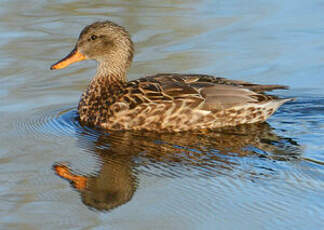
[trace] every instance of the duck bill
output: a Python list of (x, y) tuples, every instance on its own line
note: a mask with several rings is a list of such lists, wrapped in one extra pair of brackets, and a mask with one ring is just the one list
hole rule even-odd
[(68, 54), (68, 55), (59, 61), (54, 64), (49, 68), (52, 70), (56, 69), (60, 69), (64, 68), (69, 65), (73, 63), (79, 62), (86, 59), (86, 57), (75, 48)]

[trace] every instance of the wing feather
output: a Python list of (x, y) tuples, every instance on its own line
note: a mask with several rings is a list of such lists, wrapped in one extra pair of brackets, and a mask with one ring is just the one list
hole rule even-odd
[[(207, 110), (214, 110), (225, 109), (250, 103), (264, 103), (275, 98), (274, 96), (266, 95), (261, 92), (269, 90), (286, 88), (285, 86), (277, 85), (258, 85), (243, 81), (231, 80), (225, 78), (215, 77), (208, 75), (199, 75), (189, 74), (185, 75), (177, 74), (157, 74), (157, 75), (145, 77), (128, 83), (129, 90), (125, 91), (136, 93), (136, 99), (135, 103), (139, 104), (151, 102), (162, 103), (165, 101), (178, 101), (180, 100), (188, 102), (189, 107)], [(130, 97), (131, 95), (125, 95)]]

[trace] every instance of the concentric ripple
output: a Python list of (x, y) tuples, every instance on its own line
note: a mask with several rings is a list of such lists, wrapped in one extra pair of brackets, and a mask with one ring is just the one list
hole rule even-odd
[(37, 113), (33, 113), (28, 119), (21, 119), (17, 121), (16, 126), (16, 130), (22, 135), (31, 135), (36, 137), (49, 136), (73, 136), (77, 137), (81, 133), (86, 133), (89, 135), (98, 135), (98, 131), (85, 127), (81, 126), (78, 120), (78, 116), (77, 111), (75, 107), (64, 105), (66, 106), (58, 106), (54, 109), (46, 109), (42, 108), (41, 112)]
[[(70, 162), (55, 162), (53, 166), (56, 174), (69, 181), (75, 189), (79, 191), (83, 204), (92, 209), (103, 211), (108, 211), (129, 202), (140, 185), (139, 177), (148, 181), (152, 178), (158, 178), (159, 183), (166, 183), (170, 181), (170, 188), (177, 193), (199, 194), (200, 189), (205, 192), (196, 198), (202, 209), (225, 209), (226, 205), (220, 200), (214, 200), (211, 204), (206, 201), (215, 195), (216, 191), (227, 191), (238, 195), (247, 192), (245, 187), (252, 187), (248, 194), (253, 194), (253, 184), (273, 183), (277, 180), (287, 180), (291, 184), (285, 188), (285, 192), (294, 192), (290, 189), (300, 185), (298, 178), (305, 177), (305, 173), (302, 168), (295, 167), (292, 169), (291, 165), (303, 159), (303, 146), (299, 145), (298, 140), (285, 133), (285, 128), (293, 122), (285, 114), (290, 113), (298, 114), (304, 110), (295, 102), (287, 105), (273, 117), (271, 123), (284, 128), (279, 131), (267, 123), (244, 125), (219, 129), (209, 133), (190, 133), (162, 134), (142, 132), (105, 132), (81, 126), (78, 120), (77, 110), (72, 106), (57, 106), (53, 109), (49, 108), (41, 108), (41, 113), (34, 112), (30, 118), (19, 123), (17, 128), (25, 135), (31, 135), (35, 137), (73, 137), (77, 140), (76, 144), (79, 149), (85, 150), (98, 160), (95, 173), (84, 173), (88, 167), (89, 161), (83, 162), (78, 157)], [(178, 216), (189, 216), (191, 196), (186, 197), (181, 195), (175, 200), (168, 200), (161, 202), (161, 208), (169, 212), (179, 206)], [(257, 208), (261, 210), (269, 205), (269, 210), (278, 208), (267, 203), (260, 203)], [(310, 187), (315, 187), (322, 181), (310, 172), (314, 182)], [(276, 188), (271, 187), (267, 190), (263, 191), (271, 195), (278, 193)], [(240, 208), (242, 204), (252, 211), (256, 207), (238, 203), (232, 206)], [(207, 190), (203, 185), (210, 180), (216, 181)], [(80, 164), (86, 166), (77, 170), (73, 170), (73, 165)], [(204, 219), (205, 215), (195, 216), (200, 219)], [(314, 101), (310, 99), (309, 103), (315, 105)], [(288, 120), (282, 124), (281, 120)], [(228, 203), (233, 198), (229, 197)], [(182, 200), (182, 204), (176, 201)], [(280, 119), (283, 115), (285, 119)], [(190, 205), (185, 205), (189, 201)], [(305, 120), (306, 112), (303, 117)]]

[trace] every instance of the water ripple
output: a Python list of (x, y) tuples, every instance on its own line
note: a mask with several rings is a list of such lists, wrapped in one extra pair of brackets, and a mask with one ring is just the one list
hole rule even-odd
[[(71, 106), (59, 106), (55, 109), (41, 110), (48, 112), (35, 113), (27, 120), (17, 123), (17, 129), (24, 135), (30, 135), (36, 138), (47, 137), (72, 137), (76, 140), (76, 144), (81, 150), (85, 150), (96, 158), (97, 164), (94, 172), (87, 172), (88, 162), (80, 163), (86, 167), (76, 170), (75, 165), (80, 165), (79, 158), (66, 162), (53, 162), (53, 169), (57, 175), (70, 182), (73, 188), (79, 192), (82, 202), (92, 210), (103, 211), (110, 211), (124, 205), (132, 200), (137, 190), (141, 190), (141, 181), (153, 178), (160, 178), (158, 183), (165, 184), (173, 193), (172, 197), (159, 202), (159, 209), (162, 217), (168, 219), (171, 212), (179, 219), (179, 223), (183, 226), (187, 224), (194, 225), (196, 221), (205, 222), (214, 218), (213, 211), (222, 212), (230, 205), (232, 210), (244, 210), (251, 213), (266, 212), (270, 213), (274, 212), (285, 213), (289, 204), (294, 203), (307, 191), (317, 188), (323, 181), (312, 172), (307, 172), (301, 167), (295, 167), (292, 171), (292, 165), (302, 163), (304, 147), (298, 144), (296, 140), (290, 137), (278, 135), (278, 131), (267, 123), (246, 125), (219, 129), (209, 133), (196, 133), (162, 134), (142, 132), (106, 132), (81, 126), (78, 120), (77, 111)], [(298, 194), (295, 199), (281, 200), (282, 192), (293, 195), (298, 190)], [(288, 183), (279, 189), (272, 184), (279, 180), (286, 180)], [(244, 197), (249, 200), (234, 201), (234, 195)], [(205, 211), (192, 214), (193, 204), (199, 209)], [(274, 198), (270, 200), (262, 199), (262, 192)], [(250, 202), (253, 196), (259, 197), (258, 202)], [(155, 188), (160, 192), (165, 193), (163, 186)], [(235, 218), (244, 218), (243, 214), (237, 213)], [(260, 188), (254, 191), (253, 186)], [(285, 110), (277, 115), (280, 117)], [(261, 224), (260, 219), (255, 221)]]
[[(62, 137), (69, 136), (75, 138), (77, 144), (80, 148), (92, 154), (98, 161), (97, 168), (94, 173), (84, 173), (83, 169), (75, 170), (73, 166), (76, 162), (53, 162), (55, 171), (58, 175), (71, 182), (73, 187), (80, 192), (82, 202), (94, 210), (110, 210), (130, 201), (138, 186), (138, 178), (146, 177), (151, 178), (159, 178), (163, 180), (183, 180), (188, 182), (182, 183), (172, 183), (175, 189), (182, 193), (188, 192), (193, 193), (202, 190), (204, 194), (199, 202), (200, 207), (210, 211), (215, 207), (206, 201), (212, 194), (200, 183), (192, 183), (192, 180), (198, 180), (205, 183), (206, 180), (227, 177), (226, 181), (221, 179), (217, 181), (224, 191), (230, 192), (244, 190), (245, 183), (241, 182), (247, 179), (248, 183), (265, 183), (281, 176), (280, 171), (285, 169), (287, 164), (278, 164), (278, 162), (289, 162), (299, 158), (303, 150), (293, 139), (277, 135), (276, 130), (266, 123), (240, 126), (220, 129), (210, 133), (159, 134), (142, 132), (105, 132), (81, 126), (78, 121), (76, 110), (70, 106), (62, 106), (61, 108), (49, 110), (45, 113), (33, 114), (29, 120), (18, 123), (18, 128), (23, 135), (31, 135), (36, 138), (43, 137)], [(186, 199), (192, 199), (184, 196), (181, 210), (177, 215), (182, 216), (189, 215), (190, 208), (186, 206)], [(177, 204), (168, 201), (164, 210), (173, 210)], [(106, 199), (108, 193), (110, 198)]]
[(31, 135), (36, 137), (40, 137), (47, 136), (45, 137), (54, 136), (58, 136), (56, 137), (65, 136), (73, 136), (77, 137), (80, 133), (85, 132), (90, 136), (94, 135), (98, 135), (98, 131), (85, 127), (81, 126), (78, 120), (78, 115), (77, 111), (74, 107), (70, 106), (58, 106), (54, 109), (46, 109), (42, 108), (42, 112), (32, 114), (28, 119), (21, 119), (17, 120), (16, 126), (16, 130), (20, 131), (20, 135)]

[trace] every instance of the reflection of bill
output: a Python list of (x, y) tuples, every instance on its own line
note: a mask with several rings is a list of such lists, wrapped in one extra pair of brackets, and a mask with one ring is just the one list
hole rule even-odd
[(131, 169), (127, 163), (123, 164), (122, 162), (111, 162), (104, 162), (98, 175), (94, 176), (86, 176), (78, 175), (72, 172), (66, 165), (58, 164), (54, 165), (54, 169), (57, 174), (61, 177), (70, 181), (73, 187), (78, 190), (81, 194), (83, 203), (92, 208), (99, 210), (109, 210), (121, 205), (129, 201), (132, 197), (136, 187), (135, 182), (136, 181), (132, 174)]
[[(161, 134), (138, 132), (121, 132), (99, 135), (95, 141), (89, 141), (85, 132), (80, 138), (80, 143), (88, 142), (87, 148), (100, 157), (102, 164), (100, 170), (96, 176), (86, 176), (75, 174), (66, 163), (57, 163), (53, 167), (57, 175), (71, 182), (72, 186), (80, 192), (83, 203), (92, 208), (99, 210), (110, 210), (127, 202), (131, 199), (136, 189), (137, 183), (135, 170), (140, 173), (142, 167), (149, 171), (152, 166), (164, 167), (164, 177), (168, 171), (172, 176), (176, 176), (179, 167), (184, 169), (180, 176), (184, 176), (184, 171), (189, 177), (190, 171), (199, 169), (206, 176), (216, 176), (220, 174), (233, 174), (235, 170), (240, 170), (242, 157), (251, 155), (278, 160), (289, 160), (298, 156), (302, 151), (296, 142), (288, 138), (284, 138), (276, 135), (268, 124), (262, 123), (220, 129), (210, 133), (189, 133)], [(256, 176), (255, 172), (245, 172), (246, 174), (250, 173)]]
[(53, 167), (54, 171), (55, 169), (56, 174), (65, 179), (69, 180), (75, 188), (79, 190), (83, 190), (86, 189), (88, 178), (83, 176), (79, 176), (72, 173), (70, 171), (66, 165), (62, 165), (56, 164)]

